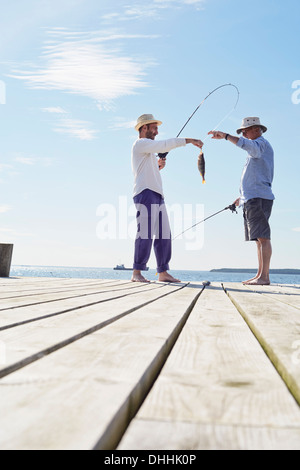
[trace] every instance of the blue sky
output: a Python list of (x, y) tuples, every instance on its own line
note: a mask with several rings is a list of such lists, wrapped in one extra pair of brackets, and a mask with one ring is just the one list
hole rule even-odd
[[(130, 160), (131, 146), (137, 136), (132, 125), (140, 114), (151, 113), (163, 121), (158, 138), (174, 137), (197, 106), (210, 91), (222, 84), (233, 83), (239, 88), (240, 98), (237, 108), (220, 124), (219, 129), (234, 134), (244, 116), (259, 116), (269, 130), (266, 136), (275, 150), (275, 170), (274, 191), (276, 199), (271, 220), (273, 244), (272, 268), (300, 268), (300, 214), (298, 193), (300, 133), (299, 1), (293, 0), (282, 1), (273, 0), (255, 1), (243, 6), (236, 0), (155, 0), (151, 2), (87, 0), (12, 0), (8, 3), (1, 0), (0, 89), (1, 142), (0, 151), (0, 242), (14, 244), (13, 264), (109, 267), (121, 262), (130, 265), (133, 255), (134, 209), (132, 205), (133, 180)], [(182, 219), (173, 226), (173, 235), (199, 220), (202, 206), (204, 217), (217, 212), (236, 199), (246, 154), (228, 142), (207, 140), (207, 132), (216, 126), (232, 109), (236, 100), (234, 87), (225, 87), (207, 99), (181, 136), (205, 139), (206, 174), (207, 184), (203, 187), (197, 168), (197, 148), (190, 146), (172, 151), (162, 174), (167, 206), (182, 213)], [(241, 209), (238, 216), (225, 212), (212, 219), (173, 244), (171, 268), (203, 270), (224, 267), (256, 267), (255, 244), (244, 242)], [(188, 245), (194, 235), (203, 241), (200, 247)], [(110, 215), (109, 235), (105, 236), (105, 213)], [(149, 267), (156, 267), (152, 256)]]

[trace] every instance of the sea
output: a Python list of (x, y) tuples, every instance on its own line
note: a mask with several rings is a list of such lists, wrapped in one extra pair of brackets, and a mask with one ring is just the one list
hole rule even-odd
[[(110, 268), (82, 267), (66, 267), (44, 266), (11, 266), (10, 277), (37, 277), (79, 279), (107, 279), (130, 280), (133, 271), (121, 271)], [(230, 272), (192, 271), (194, 270), (169, 270), (170, 274), (184, 282), (200, 282), (204, 281), (217, 282), (241, 282), (254, 276), (253, 272), (246, 273)], [(300, 275), (292, 274), (271, 274), (271, 283), (281, 285), (300, 285)], [(145, 277), (151, 281), (159, 280), (155, 269), (149, 269), (149, 271), (144, 273)]]

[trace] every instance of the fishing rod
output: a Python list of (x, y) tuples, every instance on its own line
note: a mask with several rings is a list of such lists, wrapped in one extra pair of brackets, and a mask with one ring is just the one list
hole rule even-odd
[[(235, 110), (238, 104), (240, 95), (239, 89), (236, 85), (229, 83), (217, 87), (208, 94), (196, 108), (179, 132), (177, 136), (178, 138), (182, 132), (193, 117), (206, 100), (214, 93), (220, 89), (225, 87), (230, 86), (235, 88), (237, 92), (237, 99), (234, 106), (230, 112), (215, 126), (214, 130)], [(219, 214), (227, 210), (231, 210), (232, 212), (237, 214), (236, 205), (234, 203), (230, 205), (212, 215), (211, 215), (206, 218), (195, 224), (191, 227), (185, 230), (180, 234), (176, 236), (173, 240), (177, 239), (177, 238), (198, 225)], [(168, 152), (164, 153), (159, 153), (158, 156), (162, 159), (166, 159)]]
[(238, 214), (235, 203), (232, 204), (219, 211), (214, 214), (211, 215), (197, 223), (185, 230), (181, 233), (175, 237), (174, 236), (173, 240), (177, 239), (177, 238), (198, 225), (219, 214), (227, 210), (231, 210), (233, 214), (234, 213)]
[[(217, 125), (214, 129), (214, 130), (232, 113), (236, 108), (239, 101), (240, 92), (236, 85), (229, 83), (228, 83), (217, 87), (208, 94), (196, 108), (179, 132), (176, 137), (179, 137), (187, 125), (199, 109), (208, 98), (214, 93), (218, 90), (224, 87), (231, 86), (235, 88), (237, 92), (237, 100), (233, 108)], [(164, 153), (160, 153), (158, 154), (159, 158), (164, 159), (165, 159), (168, 154), (168, 152)]]

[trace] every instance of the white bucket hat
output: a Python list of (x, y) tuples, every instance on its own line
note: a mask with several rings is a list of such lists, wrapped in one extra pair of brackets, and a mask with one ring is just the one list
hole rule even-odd
[(143, 114), (145, 115), (141, 115), (137, 120), (137, 124), (136, 122), (135, 129), (138, 131), (144, 125), (148, 124), (155, 123), (160, 126), (162, 123), (162, 122), (154, 118), (155, 117), (151, 114)]
[(261, 127), (263, 132), (265, 132), (267, 131), (267, 127), (263, 126), (260, 122), (260, 119), (257, 117), (248, 117), (243, 119), (241, 126), (237, 131), (237, 134), (240, 134), (244, 128), (245, 129), (254, 126), (259, 126)]

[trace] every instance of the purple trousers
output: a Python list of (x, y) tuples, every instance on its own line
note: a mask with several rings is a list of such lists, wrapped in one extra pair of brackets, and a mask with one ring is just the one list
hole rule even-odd
[(157, 272), (160, 273), (169, 270), (169, 262), (171, 258), (171, 232), (167, 213), (163, 197), (159, 194), (149, 189), (146, 189), (133, 198), (137, 211), (137, 234), (135, 242), (135, 248), (133, 269), (138, 270), (145, 270), (151, 253), (153, 243), (157, 264)]

